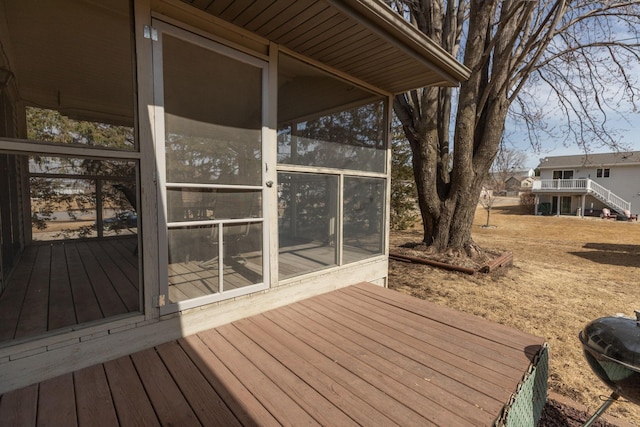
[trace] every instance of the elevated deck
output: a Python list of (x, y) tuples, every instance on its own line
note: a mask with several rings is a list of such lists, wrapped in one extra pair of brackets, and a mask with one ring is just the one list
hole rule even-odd
[[(363, 283), (318, 296), (105, 363), (7, 393), (0, 397), (0, 420), (9, 425), (33, 426), (38, 425), (246, 425), (395, 425), (490, 426), (504, 415), (505, 408), (513, 403), (544, 348), (543, 339), (507, 327), (370, 284)], [(546, 398), (533, 395), (527, 404), (536, 404), (530, 400)]]
[[(580, 179), (545, 179), (534, 181), (532, 188), (532, 193), (540, 195), (579, 195), (583, 196), (583, 201), (585, 195), (590, 195), (601, 201), (612, 208), (616, 211), (622, 214), (631, 210), (631, 203), (623, 199), (619, 196), (611, 192), (611, 190), (604, 187), (593, 180), (586, 178)], [(582, 212), (584, 212), (584, 206), (582, 206)]]

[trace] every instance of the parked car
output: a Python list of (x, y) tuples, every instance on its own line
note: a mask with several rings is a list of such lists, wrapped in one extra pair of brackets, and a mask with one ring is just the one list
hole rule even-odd
[(103, 227), (105, 231), (116, 230), (127, 228), (133, 228), (137, 227), (137, 215), (135, 211), (124, 211), (118, 213), (111, 218), (107, 218), (103, 220)]

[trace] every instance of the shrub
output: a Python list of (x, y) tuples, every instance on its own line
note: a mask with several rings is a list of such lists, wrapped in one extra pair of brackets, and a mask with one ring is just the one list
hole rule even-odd
[(523, 213), (533, 215), (535, 212), (535, 196), (530, 192), (525, 192), (520, 195), (520, 205), (522, 209)]

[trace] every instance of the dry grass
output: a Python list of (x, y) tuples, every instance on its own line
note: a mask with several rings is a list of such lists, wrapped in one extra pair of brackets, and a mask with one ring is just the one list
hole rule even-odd
[[(601, 403), (600, 396), (608, 396), (611, 392), (591, 371), (583, 356), (577, 334), (590, 320), (618, 313), (633, 315), (633, 309), (640, 309), (640, 223), (605, 220), (597, 218), (557, 217), (544, 217), (521, 214), (517, 199), (504, 199), (492, 209), (491, 228), (482, 227), (486, 222), (486, 210), (478, 208), (473, 227), (473, 238), (481, 247), (514, 252), (514, 267), (487, 275), (481, 274), (467, 275), (424, 266), (391, 261), (389, 287), (444, 305), (489, 319), (546, 338), (550, 345), (551, 355), (549, 384), (552, 390), (586, 406), (593, 412)], [(640, 426), (640, 407), (630, 403), (615, 403), (606, 413)], [(391, 249), (400, 244), (419, 241), (421, 237), (419, 230), (408, 232), (391, 232)]]

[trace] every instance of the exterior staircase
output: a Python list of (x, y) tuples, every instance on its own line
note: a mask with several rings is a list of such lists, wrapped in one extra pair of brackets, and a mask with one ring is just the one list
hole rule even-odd
[(624, 211), (630, 212), (631, 208), (631, 203), (626, 201), (620, 197), (616, 195), (609, 190), (604, 187), (593, 181), (589, 180), (590, 182), (589, 188), (590, 190), (589, 194), (593, 196), (606, 204), (611, 208), (620, 214), (624, 215), (626, 213)]
[(608, 189), (588, 178), (586, 179), (546, 179), (534, 181), (532, 189), (533, 193), (571, 193), (588, 194), (598, 199), (615, 211), (623, 215), (625, 211), (631, 211), (631, 203), (625, 200), (613, 193)]

